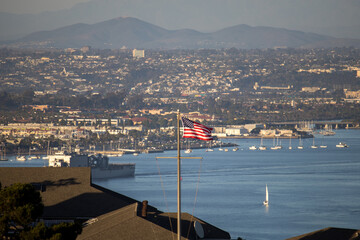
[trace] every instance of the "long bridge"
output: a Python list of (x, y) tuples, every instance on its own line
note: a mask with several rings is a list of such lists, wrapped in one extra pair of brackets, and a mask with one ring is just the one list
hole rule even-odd
[(305, 128), (311, 126), (311, 128), (316, 129), (341, 129), (360, 128), (359, 124), (355, 124), (354, 122), (348, 121), (298, 121), (296, 122), (278, 122), (268, 123), (267, 126), (273, 126), (277, 127), (288, 126), (292, 126), (295, 128)]

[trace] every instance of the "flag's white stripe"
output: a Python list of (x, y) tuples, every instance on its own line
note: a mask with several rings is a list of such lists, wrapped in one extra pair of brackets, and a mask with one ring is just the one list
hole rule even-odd
[(203, 140), (213, 140), (213, 138), (211, 137), (206, 137), (208, 138), (196, 136), (183, 136), (183, 138), (193, 138)]
[(201, 137), (211, 137), (211, 134), (209, 134), (201, 132), (197, 132), (189, 130), (190, 131), (184, 131), (184, 134), (182, 135), (187, 136), (194, 136), (199, 135)]
[(184, 133), (192, 132), (202, 134), (211, 135), (211, 133), (207, 131), (198, 130), (190, 129), (184, 129)]

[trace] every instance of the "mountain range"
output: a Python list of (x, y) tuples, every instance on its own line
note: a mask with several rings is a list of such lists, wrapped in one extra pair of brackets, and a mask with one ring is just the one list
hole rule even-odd
[[(360, 0), (313, 0), (309, 1), (295, 0), (190, 0), (73, 0), (74, 4), (65, 3), (71, 0), (61, 1), (62, 8), (49, 8), (37, 7), (43, 1), (45, 6), (56, 0), (1, 0), (0, 5), (0, 41), (18, 39), (34, 32), (55, 29), (78, 23), (93, 24), (122, 16), (134, 17), (170, 30), (183, 29), (192, 29), (203, 32), (213, 32), (231, 26), (239, 24), (246, 24), (252, 26), (269, 26), (316, 33), (339, 38), (360, 38)], [(12, 11), (5, 6), (8, 5), (12, 6), (19, 11)]]
[(271, 27), (253, 27), (243, 24), (221, 29), (221, 30), (206, 33), (189, 29), (169, 30), (135, 18), (129, 17), (121, 17), (93, 24), (85, 24), (83, 23), (75, 24), (49, 31), (43, 31), (35, 32), (15, 41), (9, 41), (1, 46), (19, 47), (64, 48), (79, 48), (85, 46), (102, 49), (134, 48), (143, 49), (193, 49), (208, 48), (212, 49), (229, 48), (235, 47), (243, 49), (287, 47), (296, 48), (335, 47), (351, 46), (360, 47), (360, 40), (352, 39), (341, 39), (318, 34)]

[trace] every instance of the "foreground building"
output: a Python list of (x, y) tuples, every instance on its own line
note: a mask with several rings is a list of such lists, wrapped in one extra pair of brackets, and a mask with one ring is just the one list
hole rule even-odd
[[(82, 234), (78, 236), (78, 239), (130, 239), (175, 239), (177, 234), (176, 225), (176, 213), (164, 213), (149, 205), (144, 201), (143, 203), (99, 186), (91, 182), (91, 172), (90, 168), (81, 167), (73, 168), (44, 168), (30, 167), (20, 168), (14, 167), (12, 168), (0, 168), (0, 181), (3, 187), (9, 186), (15, 183), (31, 183), (41, 194), (44, 205), (44, 212), (41, 220), (48, 224), (52, 224), (71, 221), (82, 221), (84, 226)], [(230, 239), (230, 234), (186, 213), (182, 213), (182, 239), (198, 239), (198, 235), (195, 230), (194, 223), (200, 224), (203, 232), (204, 239)]]

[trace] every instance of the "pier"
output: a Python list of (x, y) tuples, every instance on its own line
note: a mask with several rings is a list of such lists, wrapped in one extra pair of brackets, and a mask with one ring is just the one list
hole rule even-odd
[(359, 124), (354, 124), (354, 122), (346, 121), (308, 121), (304, 122), (278, 122), (268, 123), (267, 126), (278, 127), (288, 126), (292, 126), (297, 129), (304, 125), (308, 124), (313, 126), (313, 128), (318, 129), (330, 129), (328, 128), (335, 129), (343, 129), (360, 128)]

